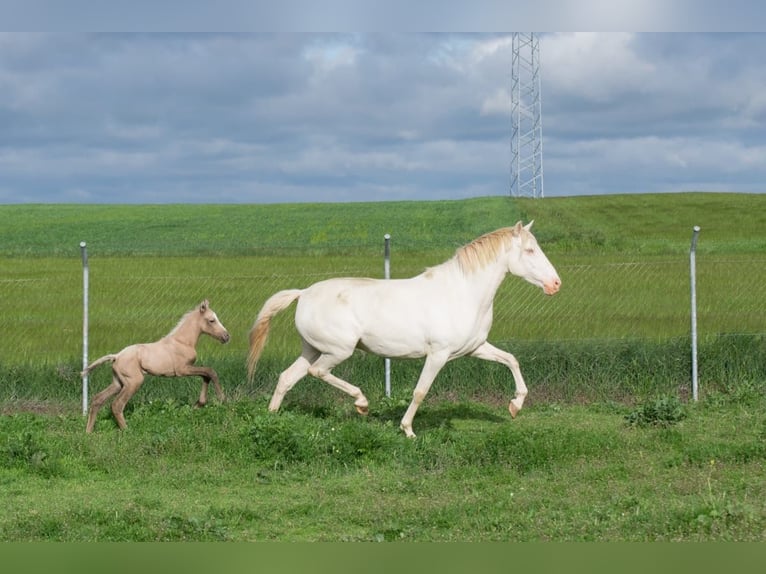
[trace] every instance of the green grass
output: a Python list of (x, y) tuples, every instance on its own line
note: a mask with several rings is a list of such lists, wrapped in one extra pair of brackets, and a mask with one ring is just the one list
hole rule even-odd
[(168, 399), (139, 405), (129, 413), (129, 430), (118, 432), (109, 418), (101, 417), (94, 435), (85, 436), (81, 416), (17, 414), (0, 418), (0, 478), (7, 502), (0, 509), (0, 539), (6, 541), (58, 540), (63, 541), (359, 541), (684, 540), (689, 541), (762, 540), (766, 519), (766, 481), (763, 472), (766, 432), (763, 387), (734, 397), (723, 393), (687, 410), (686, 416), (665, 425), (632, 426), (628, 421), (631, 409), (605, 403), (583, 407), (551, 405), (526, 410), (512, 422), (504, 408), (464, 401), (425, 403), (415, 421), (417, 440), (406, 440), (396, 427), (404, 407), (398, 399), (374, 406), (368, 418), (358, 417), (347, 404), (295, 405), (276, 415), (266, 414), (264, 400), (243, 400), (196, 410)]
[(701, 225), (699, 253), (724, 253), (728, 255), (762, 253), (766, 248), (766, 238), (761, 231), (766, 224), (766, 195), (745, 194), (685, 193), (549, 198), (542, 201), (493, 197), (453, 201), (326, 204), (228, 205), (0, 205), (0, 243), (4, 257), (79, 257), (79, 242), (85, 239), (93, 256), (273, 255), (380, 254), (384, 233), (391, 233), (394, 253), (433, 252), (437, 262), (463, 244), (488, 231), (524, 220), (536, 219), (535, 233), (547, 252), (589, 257), (598, 254), (664, 255), (688, 252), (692, 226)]
[[(763, 540), (766, 524), (764, 467), (766, 343), (762, 303), (766, 276), (764, 195), (675, 194), (511, 200), (506, 198), (385, 204), (108, 206), (46, 205), (0, 206), (0, 288), (8, 305), (0, 318), (0, 484), (7, 502), (0, 509), (0, 540), (196, 540), (504, 541), (509, 540)], [(534, 217), (536, 236), (564, 279), (564, 290), (553, 299), (512, 278), (498, 292), (492, 341), (516, 354), (531, 391), (522, 413), (511, 422), (507, 410), (513, 384), (505, 367), (467, 358), (449, 364), (440, 374), (414, 421), (415, 441), (406, 440), (398, 427), (423, 361), (393, 362), (393, 398), (382, 396), (382, 360), (360, 352), (335, 371), (362, 387), (370, 400), (371, 416), (358, 418), (345, 395), (309, 378), (290, 391), (278, 416), (265, 411), (278, 374), (299, 351), (290, 312), (279, 315), (253, 385), (245, 380), (246, 334), (260, 305), (273, 291), (339, 275), (382, 275), (382, 235), (392, 233), (392, 275), (410, 276), (449, 257), (457, 247), (487, 231)], [(227, 347), (205, 339), (199, 344), (200, 362), (217, 368), (229, 401), (194, 410), (199, 381), (150, 379), (127, 406), (128, 431), (118, 433), (107, 408), (102, 410), (94, 435), (86, 437), (80, 412), (81, 240), (89, 242), (91, 297), (90, 358), (166, 334), (184, 312), (206, 296), (234, 336)], [(698, 262), (701, 403), (689, 404), (688, 253), (692, 225), (701, 225)], [(109, 383), (107, 367), (91, 374), (92, 393)]]

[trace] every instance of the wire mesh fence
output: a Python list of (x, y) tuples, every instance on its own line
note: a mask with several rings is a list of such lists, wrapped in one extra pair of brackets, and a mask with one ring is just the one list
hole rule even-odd
[[(383, 259), (319, 270), (303, 262), (283, 271), (270, 260), (243, 258), (217, 263), (209, 258), (201, 262), (191, 258), (155, 258), (151, 264), (130, 263), (128, 259), (91, 260), (89, 306), (90, 357), (112, 352), (132, 343), (156, 340), (171, 330), (183, 314), (206, 297), (232, 335), (232, 343), (222, 348), (212, 341), (200, 343), (201, 356), (244, 358), (247, 352), (247, 334), (263, 301), (279, 289), (304, 287), (325, 278), (341, 276), (383, 277)], [(545, 297), (540, 289), (509, 276), (496, 294), (490, 340), (500, 345), (521, 341), (573, 341), (631, 339), (665, 340), (689, 335), (690, 322), (689, 261), (685, 257), (556, 265), (564, 285), (557, 296)], [(78, 362), (82, 351), (82, 267), (79, 259), (67, 259), (19, 261), (18, 270), (0, 278), (0, 287), (6, 306), (0, 317), (0, 360), (7, 362)], [(766, 332), (766, 255), (737, 258), (708, 254), (697, 259), (698, 323), (700, 338), (730, 334), (762, 334)], [(294, 355), (300, 346), (292, 324), (292, 314), (288, 311), (277, 319), (269, 345), (274, 352)], [(409, 277), (423, 270), (423, 262), (414, 258), (392, 264), (392, 277)]]

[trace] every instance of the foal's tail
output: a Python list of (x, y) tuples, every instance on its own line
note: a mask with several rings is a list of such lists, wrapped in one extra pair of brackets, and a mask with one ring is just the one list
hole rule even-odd
[(270, 297), (263, 305), (249, 334), (250, 348), (247, 361), (248, 380), (252, 381), (257, 363), (265, 346), (269, 333), (271, 320), (274, 316), (288, 307), (294, 301), (298, 299), (303, 291), (299, 289), (291, 289), (278, 292)]
[(110, 354), (102, 357), (98, 359), (89, 365), (81, 372), (81, 376), (84, 377), (91, 371), (95, 368), (107, 362), (113, 362), (116, 358), (118, 354)]

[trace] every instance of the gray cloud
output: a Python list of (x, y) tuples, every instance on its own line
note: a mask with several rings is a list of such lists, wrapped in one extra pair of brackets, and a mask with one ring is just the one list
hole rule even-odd
[[(0, 202), (243, 202), (432, 199), (508, 194), (509, 181), (511, 44), (509, 34), (266, 34), (0, 34)], [(545, 195), (685, 190), (764, 191), (766, 88), (763, 58), (766, 34), (568, 34), (541, 35)]]

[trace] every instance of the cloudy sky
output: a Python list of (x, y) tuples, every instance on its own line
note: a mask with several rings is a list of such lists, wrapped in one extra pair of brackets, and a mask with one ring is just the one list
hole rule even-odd
[[(41, 202), (91, 202), (104, 203), (365, 201), (415, 199), (448, 199), (509, 194), (511, 34), (430, 34), (408, 33), (319, 34), (300, 33), (170, 34), (4, 33), (0, 35), (0, 203)], [(545, 196), (686, 191), (766, 192), (766, 34), (634, 33), (540, 33)]]

